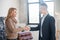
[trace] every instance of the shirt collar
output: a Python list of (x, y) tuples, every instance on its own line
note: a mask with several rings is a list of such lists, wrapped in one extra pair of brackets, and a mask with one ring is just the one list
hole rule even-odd
[(48, 13), (44, 15), (42, 14), (41, 13), (41, 17), (45, 17), (49, 14)]
[(43, 16), (45, 17), (49, 14), (47, 13), (47, 14)]

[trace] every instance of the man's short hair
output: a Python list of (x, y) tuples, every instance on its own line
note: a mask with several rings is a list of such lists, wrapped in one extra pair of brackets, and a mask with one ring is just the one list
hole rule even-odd
[(39, 5), (44, 6), (46, 6), (46, 9), (48, 7), (46, 3), (42, 3)]

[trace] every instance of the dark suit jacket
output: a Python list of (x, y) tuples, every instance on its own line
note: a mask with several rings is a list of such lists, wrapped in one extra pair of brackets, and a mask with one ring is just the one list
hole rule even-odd
[(41, 39), (40, 34), (40, 31), (41, 23), (39, 23), (38, 27), (34, 28), (36, 27), (31, 27), (31, 31), (35, 31), (39, 30), (39, 40), (42, 39), (40, 40), (56, 40), (55, 37), (55, 21), (54, 17), (53, 17), (48, 14), (45, 19), (42, 26), (42, 31), (43, 37)]

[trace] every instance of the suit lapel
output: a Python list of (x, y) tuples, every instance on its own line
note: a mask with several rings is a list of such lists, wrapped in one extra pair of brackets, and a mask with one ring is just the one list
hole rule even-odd
[(43, 22), (42, 27), (45, 23), (45, 22), (49, 16), (49, 13), (45, 18)]

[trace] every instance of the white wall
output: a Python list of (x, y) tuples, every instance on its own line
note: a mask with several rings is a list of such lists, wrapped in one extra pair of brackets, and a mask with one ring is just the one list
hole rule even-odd
[[(10, 7), (14, 7), (17, 8), (17, 12), (19, 15), (19, 0), (0, 0), (0, 18), (1, 16), (6, 17), (7, 16), (8, 10)], [(18, 16), (17, 15), (17, 17), (18, 17)]]
[(60, 0), (55, 0), (55, 13), (56, 25), (56, 29), (57, 35), (57, 39), (60, 40)]
[(19, 4), (20, 9), (18, 10), (20, 10), (19, 13), (19, 17), (20, 23), (27, 23), (27, 0), (19, 0), (19, 2), (20, 6)]

